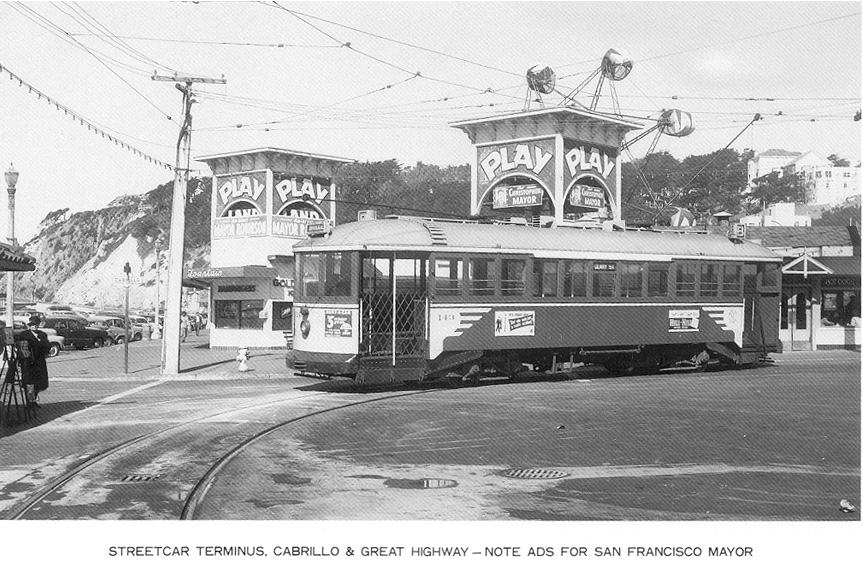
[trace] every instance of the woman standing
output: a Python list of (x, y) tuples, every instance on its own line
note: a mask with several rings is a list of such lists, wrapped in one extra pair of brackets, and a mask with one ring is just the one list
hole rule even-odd
[(28, 329), (15, 336), (18, 349), (18, 358), (22, 373), (22, 381), (25, 386), (27, 393), (28, 406), (34, 408), (40, 407), (37, 402), (39, 393), (47, 389), (49, 385), (46, 358), (50, 345), (46, 334), (38, 328), (41, 322), (40, 316), (34, 315), (28, 319)]

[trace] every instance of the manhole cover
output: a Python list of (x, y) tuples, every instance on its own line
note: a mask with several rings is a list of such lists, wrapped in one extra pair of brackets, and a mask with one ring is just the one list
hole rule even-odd
[(153, 481), (159, 479), (161, 476), (161, 474), (152, 475), (140, 474), (134, 474), (125, 476), (120, 480), (123, 482), (138, 482)]
[(389, 479), (383, 482), (387, 487), (403, 489), (431, 489), (448, 488), (457, 486), (457, 482), (449, 479), (425, 478), (421, 479)]
[(568, 477), (568, 473), (559, 470), (536, 468), (529, 469), (511, 469), (502, 473), (505, 477), (521, 479), (556, 479)]

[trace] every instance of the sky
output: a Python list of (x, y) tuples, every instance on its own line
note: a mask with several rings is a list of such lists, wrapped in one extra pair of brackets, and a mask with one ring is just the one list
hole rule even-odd
[[(395, 159), (407, 167), (422, 163), (444, 166), (470, 163), (472, 152), (468, 137), (451, 122), (506, 113), (541, 107), (527, 92), (525, 73), (528, 68), (550, 66), (557, 75), (556, 91), (541, 97), (546, 107), (557, 106), (595, 71), (609, 48), (626, 52), (634, 63), (632, 73), (613, 87), (621, 112), (650, 126), (664, 108), (690, 112), (697, 130), (684, 138), (660, 137), (655, 147), (680, 159), (725, 148), (762, 151), (774, 148), (845, 157), (854, 165), (860, 161), (860, 122), (852, 120), (860, 107), (861, 5), (857, 2), (345, 2), (277, 2), (0, 2), (0, 167), (18, 169), (15, 230), (21, 244), (32, 237), (45, 214), (62, 207), (77, 211), (101, 208), (120, 195), (143, 193), (172, 180), (183, 98), (172, 82), (152, 80), (153, 75), (225, 79), (225, 84), (194, 84), (192, 158), (232, 151), (274, 147), (370, 161)], [(598, 101), (598, 110), (613, 111), (612, 89), (606, 81)], [(632, 145), (633, 156), (642, 157), (654, 140), (654, 134)], [(577, 102), (590, 105), (595, 79), (574, 96)], [(208, 175), (206, 164), (193, 162), (194, 173)], [(7, 212), (0, 212), (0, 228), (6, 233)], [(757, 112), (763, 118), (747, 127)]]

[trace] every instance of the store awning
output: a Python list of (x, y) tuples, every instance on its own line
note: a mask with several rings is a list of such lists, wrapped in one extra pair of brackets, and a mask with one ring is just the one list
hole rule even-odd
[(8, 244), (0, 243), (0, 271), (8, 271), (23, 272), (35, 270), (36, 259), (20, 250), (14, 248)]
[(266, 266), (252, 265), (245, 266), (225, 267), (217, 267), (193, 269), (184, 270), (183, 285), (196, 288), (209, 288), (213, 281), (224, 279), (251, 278), (273, 278), (277, 276), (277, 272), (272, 268)]
[(833, 274), (837, 276), (852, 276), (861, 277), (861, 260), (860, 256), (841, 257), (830, 256), (832, 257), (822, 257), (818, 259), (819, 262), (833, 270)]

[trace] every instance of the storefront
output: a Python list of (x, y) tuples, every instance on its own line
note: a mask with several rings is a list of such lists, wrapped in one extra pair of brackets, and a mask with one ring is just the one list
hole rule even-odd
[(808, 350), (861, 349), (861, 320), (860, 301), (861, 293), (860, 256), (840, 257), (836, 256), (818, 257), (804, 255), (787, 261), (783, 268), (783, 286), (780, 337), (786, 350)]
[(309, 229), (333, 223), (336, 208), (335, 185), (331, 177), (338, 167), (353, 160), (272, 148), (208, 156), (198, 159), (208, 164), (213, 174), (211, 229), (211, 263), (209, 268), (189, 270), (184, 273), (184, 285), (210, 289), (210, 347), (233, 347), (282, 348), (291, 336), (294, 262), (292, 246), (306, 236)]

